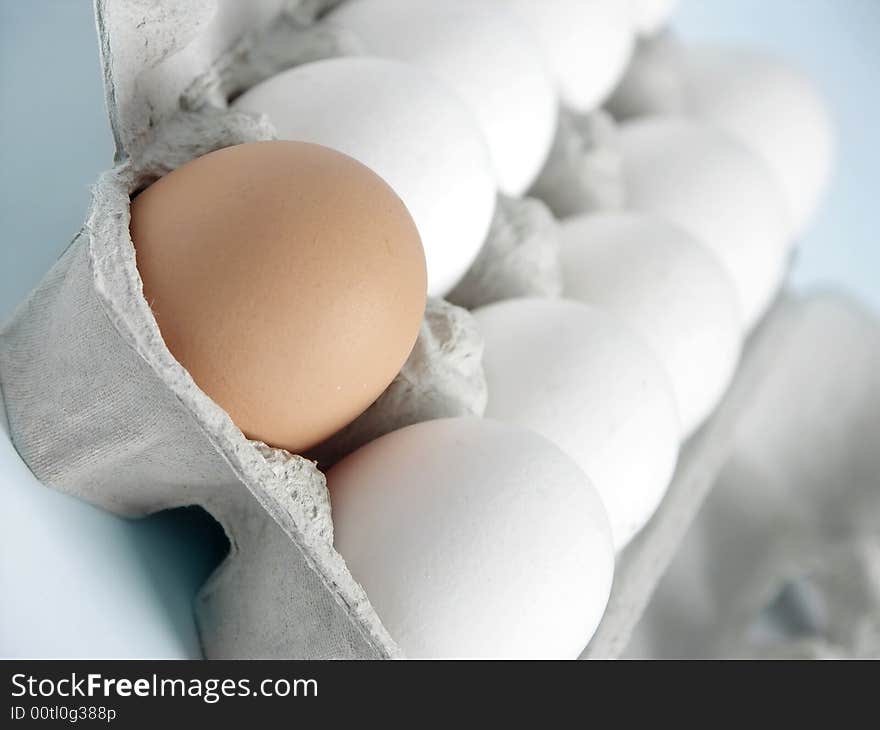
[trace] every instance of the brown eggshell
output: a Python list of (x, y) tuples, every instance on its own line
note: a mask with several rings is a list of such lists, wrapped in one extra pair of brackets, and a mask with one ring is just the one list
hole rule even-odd
[(367, 167), (343, 154), (321, 146), (299, 142), (275, 141), (237, 145), (205, 155), (170, 173), (139, 194), (132, 204), (130, 228), (145, 295), (169, 350), (206, 394), (223, 407), (246, 436), (297, 453), (327, 438), (365, 410), (395, 377), (414, 345), (425, 307), (426, 273), (424, 254), (417, 230), (405, 206), (388, 185)]

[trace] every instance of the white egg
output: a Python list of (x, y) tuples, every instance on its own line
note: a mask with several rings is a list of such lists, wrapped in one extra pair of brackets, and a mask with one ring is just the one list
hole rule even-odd
[(711, 47), (688, 47), (683, 53), (686, 111), (697, 118), (714, 124), (735, 136), (765, 159), (781, 183), (789, 205), (794, 236), (800, 235), (812, 220), (831, 173), (834, 154), (834, 131), (828, 108), (812, 81), (786, 64), (754, 51)]
[(511, 299), (474, 311), (485, 342), (483, 361), (489, 395), (486, 416), (530, 428), (554, 442), (583, 468), (602, 498), (609, 515), (615, 547), (620, 550), (649, 519), (665, 494), (677, 459), (680, 427), (669, 377), (648, 346), (613, 316), (576, 301), (541, 299)]
[(509, 4), (525, 23), (533, 30), (549, 60), (551, 70), (557, 82), (563, 103), (576, 111), (587, 112), (597, 108), (613, 90), (623, 74), (632, 53), (635, 36), (629, 4), (620, 0), (509, 0)]
[(631, 0), (633, 24), (640, 35), (653, 35), (666, 25), (678, 4), (678, 0)]
[(288, 70), (255, 86), (234, 102), (237, 109), (267, 115), (281, 138), (316, 143), (341, 151), (367, 165), (390, 185), (406, 205), (418, 229), (425, 250), (430, 296), (442, 296), (450, 290), (465, 273), (481, 248), (492, 218), (497, 192), (490, 159), (483, 137), (470, 111), (447, 87), (425, 72), (399, 62), (359, 57), (317, 61)]
[(531, 431), (488, 420), (457, 418), (424, 422), (383, 436), (345, 458), (328, 472), (336, 547), (367, 594), (388, 631), (409, 658), (576, 658), (591, 638), (604, 612), (611, 586), (614, 557), (607, 518), (600, 499), (582, 471), (556, 447)]
[(596, 306), (619, 317), (651, 347), (671, 378), (684, 439), (691, 434), (718, 404), (732, 378), (740, 354), (742, 328), (739, 304), (733, 281), (714, 255), (685, 231), (665, 221), (633, 213), (608, 213), (571, 217), (560, 224), (564, 296)]
[(745, 328), (750, 329), (766, 311), (784, 277), (791, 243), (787, 206), (778, 183), (764, 161), (735, 138), (706, 124), (670, 117), (650, 117), (621, 124), (618, 132), (626, 199), (631, 210), (653, 214), (680, 226), (715, 253), (732, 278), (737, 289)]
[(350, 0), (328, 15), (328, 20), (351, 31), (363, 44), (365, 53), (406, 62), (426, 70), (447, 84), (474, 112), (487, 141), (501, 191), (516, 197), (528, 188), (541, 170), (549, 152), (555, 132), (558, 98), (541, 50), (529, 32), (505, 7), (501, 0)]

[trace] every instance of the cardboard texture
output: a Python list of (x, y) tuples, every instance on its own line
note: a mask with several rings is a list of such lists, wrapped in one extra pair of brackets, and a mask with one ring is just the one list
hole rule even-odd
[(529, 193), (544, 201), (556, 217), (560, 218), (601, 210), (618, 210), (623, 208), (626, 202), (620, 154), (616, 149), (616, 122), (606, 111), (600, 109), (588, 114), (581, 114), (562, 108), (554, 142), (544, 168)]
[(742, 413), (732, 452), (712, 493), (683, 539), (676, 555), (635, 630), (624, 656), (660, 658), (876, 658), (880, 653), (880, 328), (876, 316), (842, 294), (825, 291), (785, 303), (786, 325), (771, 370)]

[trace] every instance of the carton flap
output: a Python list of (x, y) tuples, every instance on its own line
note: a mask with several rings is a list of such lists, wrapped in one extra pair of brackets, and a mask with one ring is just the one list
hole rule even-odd
[(235, 0), (95, 0), (95, 14), (99, 38), (107, 107), (115, 140), (117, 161), (136, 156), (150, 138), (152, 129), (179, 109), (182, 94), (198, 78), (209, 71), (213, 63), (239, 39), (248, 32), (267, 24), (282, 11), (308, 4), (307, 0), (250, 0), (246, 3)]

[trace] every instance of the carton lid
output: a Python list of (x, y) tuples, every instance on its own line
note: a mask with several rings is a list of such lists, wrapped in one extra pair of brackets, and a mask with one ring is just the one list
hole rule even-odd
[(305, 15), (311, 12), (313, 17), (321, 3), (314, 0), (185, 0), (95, 0), (95, 12), (103, 71), (106, 102), (116, 146), (116, 161), (137, 156), (150, 139), (155, 128), (180, 108), (183, 95), (200, 77), (208, 73), (215, 62), (248, 32), (266, 25), (284, 11)]

